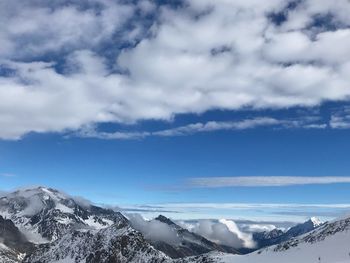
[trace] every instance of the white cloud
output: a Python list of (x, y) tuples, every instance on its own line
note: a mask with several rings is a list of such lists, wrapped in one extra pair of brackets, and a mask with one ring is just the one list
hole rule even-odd
[[(181, 209), (186, 208), (190, 209), (195, 208), (213, 209), (213, 208), (234, 210), (237, 209), (241, 210), (242, 209), (253, 209), (276, 208), (342, 208), (346, 209), (350, 208), (350, 204), (311, 204), (305, 203), (307, 204), (297, 203), (171, 203), (167, 204), (157, 204), (156, 207), (160, 208), (175, 209), (179, 208)], [(151, 205), (148, 206), (152, 207)]]
[(192, 178), (188, 180), (189, 187), (207, 188), (228, 187), (266, 187), (270, 186), (275, 187), (284, 186), (299, 185), (322, 184), (346, 183), (350, 183), (350, 177), (342, 177), (330, 176), (316, 177), (294, 176), (246, 176), (248, 177), (240, 176), (235, 177), (212, 177)]
[[(141, 205), (130, 205), (122, 208), (122, 211), (138, 211), (148, 217), (154, 217), (158, 216), (160, 211), (163, 214), (176, 220), (186, 220), (184, 225), (180, 221), (176, 221), (183, 226), (190, 229), (192, 226), (193, 221), (204, 219), (219, 219), (223, 218), (234, 219), (235, 223), (241, 221), (242, 219), (259, 221), (259, 225), (265, 225), (270, 228), (270, 225), (276, 225), (276, 222), (303, 222), (313, 216), (317, 216), (323, 220), (331, 220), (343, 214), (348, 212), (350, 208), (350, 204), (346, 203), (331, 203), (327, 204), (323, 203), (241, 203), (228, 203), (216, 202), (208, 203), (202, 202), (200, 203), (197, 202), (193, 203), (164, 203)], [(239, 226), (245, 232), (250, 232), (248, 228)], [(245, 224), (252, 224), (250, 222)]]
[[(350, 3), (344, 0), (328, 1), (305, 0), (294, 9), (287, 12), (286, 21), (278, 27), (269, 18), (269, 14), (283, 11), (288, 2), (283, 0), (261, 1), (194, 0), (186, 2), (185, 6), (174, 9), (169, 6), (157, 9), (157, 20), (150, 28), (143, 29), (143, 20), (132, 19), (138, 9), (143, 14), (155, 12), (156, 8), (151, 1), (141, 1), (136, 5), (104, 0), (92, 0), (84, 6), (74, 1), (65, 6), (59, 1), (32, 1), (25, 2), (5, 0), (0, 3), (0, 36), (2, 43), (0, 50), (0, 65), (11, 73), (0, 77), (0, 139), (18, 139), (29, 132), (63, 132), (105, 122), (132, 123), (147, 119), (171, 120), (178, 113), (201, 113), (214, 109), (238, 110), (247, 107), (255, 109), (318, 105), (326, 100), (349, 100), (350, 65), (349, 60), (350, 34), (348, 14)], [(330, 15), (337, 27), (332, 29), (311, 24), (316, 15)], [(117, 138), (148, 136), (143, 134), (127, 134), (119, 133), (111, 136)], [(128, 48), (115, 52), (125, 42), (132, 43)], [(129, 28), (131, 20), (134, 26)], [(124, 70), (129, 74), (120, 74)]]
[(35, 195), (31, 196), (29, 196), (26, 200), (26, 207), (22, 210), (20, 215), (23, 216), (27, 216), (29, 217), (37, 214), (42, 210), (43, 210), (45, 206), (41, 200), (39, 196)]
[[(38, 55), (44, 55), (50, 52), (54, 52), (74, 50), (79, 50), (83, 46), (91, 49), (103, 41), (110, 39), (115, 32), (120, 29), (132, 14), (133, 10), (130, 6), (119, 4), (115, 1), (95, 0), (90, 1), (84, 7), (77, 1), (70, 4), (61, 4), (57, 1), (53, 2), (39, 1), (30, 0), (25, 3), (18, 1), (5, 0), (0, 3), (0, 20), (3, 25), (7, 25), (1, 28), (0, 33), (6, 44), (5, 48), (0, 49), (0, 56), (8, 58), (15, 57), (19, 58), (28, 57), (34, 57)], [(99, 6), (99, 9), (92, 6)]]
[(338, 110), (331, 116), (330, 123), (330, 127), (334, 128), (335, 129), (346, 129), (350, 128), (350, 107), (344, 107), (343, 109), (339, 110)]
[(259, 117), (257, 118), (247, 119), (235, 121), (214, 121), (191, 123), (184, 126), (177, 127), (168, 129), (149, 132), (150, 131), (128, 132), (101, 132), (96, 130), (96, 127), (90, 126), (85, 127), (79, 130), (75, 135), (81, 137), (87, 138), (112, 139), (138, 139), (157, 136), (163, 137), (192, 135), (198, 133), (218, 131), (229, 130), (242, 130), (260, 127), (290, 128), (311, 129), (323, 129), (327, 127), (327, 124), (319, 123), (319, 119), (314, 117), (307, 117), (295, 119), (287, 119), (285, 120), (267, 117)]
[(10, 173), (0, 173), (0, 176), (3, 177), (14, 177), (17, 175)]
[(273, 230), (276, 229), (276, 226), (272, 224), (256, 224), (252, 223), (254, 224), (243, 224), (239, 227), (243, 230), (250, 233), (259, 232), (263, 232), (267, 231), (268, 232)]
[[(210, 220), (199, 220), (194, 224), (182, 224), (181, 226), (186, 228), (190, 231), (198, 234), (214, 242), (225, 245), (237, 248), (246, 247), (253, 248), (255, 245), (251, 234), (243, 232), (238, 228), (234, 221), (222, 219), (217, 222)], [(168, 225), (157, 220), (146, 220), (139, 214), (127, 214), (127, 216), (134, 228), (142, 233), (145, 237), (147, 239), (154, 241), (162, 241), (174, 245), (179, 245), (181, 241), (177, 235), (176, 231)]]
[(245, 233), (240, 230), (237, 226), (235, 222), (231, 220), (221, 219), (217, 222), (210, 220), (200, 220), (195, 224), (191, 226), (189, 230), (202, 236), (214, 242), (225, 245), (237, 248), (247, 247), (248, 248), (253, 248), (255, 245), (251, 234)]
[(151, 220), (149, 221), (144, 219), (141, 215), (137, 214), (128, 214), (127, 216), (131, 223), (134, 228), (142, 233), (145, 238), (154, 241), (162, 241), (168, 243), (168, 244), (177, 245), (181, 242), (179, 239), (175, 230), (165, 223), (161, 222), (157, 220)]

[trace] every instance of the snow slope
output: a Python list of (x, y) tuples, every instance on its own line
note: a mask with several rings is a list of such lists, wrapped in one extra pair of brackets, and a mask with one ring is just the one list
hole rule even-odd
[(272, 246), (244, 256), (231, 255), (220, 253), (213, 253), (205, 255), (200, 259), (189, 259), (183, 262), (207, 262), (230, 263), (319, 263), (323, 262), (328, 263), (341, 263), (350, 262), (350, 218), (340, 220), (324, 224), (312, 232), (282, 243), (278, 245)]

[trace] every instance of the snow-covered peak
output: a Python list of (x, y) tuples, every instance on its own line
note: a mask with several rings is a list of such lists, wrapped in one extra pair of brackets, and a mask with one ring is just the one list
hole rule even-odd
[(69, 195), (54, 189), (40, 186), (41, 187), (29, 188), (24, 188), (17, 190), (14, 192), (10, 193), (5, 196), (6, 197), (10, 199), (19, 198), (24, 198), (29, 199), (35, 197), (39, 198), (42, 202), (44, 202), (48, 200), (51, 200), (57, 202), (68, 199), (70, 199)]
[(0, 215), (10, 219), (24, 232), (30, 233), (29, 240), (36, 243), (40, 243), (55, 240), (61, 236), (69, 229), (83, 229), (98, 230), (112, 225), (117, 222), (126, 220), (120, 213), (94, 206), (85, 201), (83, 202), (64, 193), (54, 189), (45, 187), (37, 187), (33, 188), (21, 189), (0, 198)]
[(317, 227), (323, 224), (323, 222), (319, 219), (316, 217), (311, 217), (309, 221), (311, 221), (313, 223), (314, 227)]

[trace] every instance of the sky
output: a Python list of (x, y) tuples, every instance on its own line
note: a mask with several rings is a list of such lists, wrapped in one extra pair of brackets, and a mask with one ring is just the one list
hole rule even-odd
[(301, 221), (311, 216), (331, 219), (350, 211), (350, 140), (350, 17), (350, 2), (345, 0), (272, 0), (267, 2), (256, 0), (192, 0), (154, 1), (90, 0), (85, 2), (70, 0), (37, 0), (21, 1), (5, 0), (0, 2), (0, 191), (10, 191), (19, 187), (44, 185), (87, 198), (98, 204), (117, 206), (128, 212), (140, 212), (149, 217), (162, 213), (178, 219), (213, 218)]

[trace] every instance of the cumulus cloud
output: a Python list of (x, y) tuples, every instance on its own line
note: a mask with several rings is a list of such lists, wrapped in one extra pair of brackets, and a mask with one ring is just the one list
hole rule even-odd
[(146, 220), (139, 214), (128, 214), (127, 216), (131, 223), (134, 228), (139, 231), (143, 234), (145, 238), (154, 241), (162, 241), (168, 243), (168, 244), (177, 245), (181, 242), (177, 235), (176, 231), (168, 225), (165, 223), (161, 222), (157, 220), (149, 220), (151, 221)]
[[(238, 110), (244, 108), (279, 108), (318, 105), (327, 100), (348, 100), (350, 95), (349, 81), (350, 71), (350, 24), (349, 17), (350, 3), (345, 0), (328, 1), (324, 0), (289, 1), (279, 0), (266, 1), (184, 0), (182, 5), (156, 4), (146, 0), (127, 3), (120, 1), (92, 0), (84, 4), (79, 1), (41, 1), (31, 0), (26, 2), (5, 0), (0, 3), (0, 36), (2, 43), (0, 50), (0, 139), (18, 139), (29, 132), (64, 132), (68, 130), (79, 130), (83, 127), (106, 122), (129, 124), (142, 120), (170, 120), (178, 113), (201, 113), (214, 109)], [(116, 138), (142, 137), (148, 134), (129, 133), (107, 135)], [(333, 118), (333, 127), (339, 127), (338, 120)]]
[(190, 227), (189, 230), (202, 236), (210, 240), (219, 244), (225, 245), (237, 248), (247, 247), (248, 248), (253, 248), (255, 245), (251, 234), (245, 233), (240, 230), (237, 226), (235, 222), (231, 220), (221, 219), (219, 221), (205, 220), (198, 220), (197, 224), (191, 225), (186, 227)]
[(193, 178), (188, 180), (189, 186), (191, 187), (206, 188), (229, 187), (274, 187), (296, 185), (325, 184), (344, 183), (350, 183), (350, 177), (342, 177), (330, 176), (316, 177), (294, 176), (250, 176), (246, 177), (239, 176), (235, 177), (211, 177)]
[(93, 48), (102, 42), (110, 39), (116, 31), (120, 30), (123, 25), (132, 14), (133, 10), (131, 6), (123, 5), (116, 1), (94, 0), (82, 4), (77, 1), (54, 1), (50, 2), (30, 0), (25, 2), (5, 0), (0, 3), (1, 20), (2, 24), (7, 26), (1, 27), (0, 33), (6, 44), (0, 50), (0, 56), (4, 58), (35, 58), (53, 52), (68, 52), (76, 50), (80, 50), (83, 46), (87, 48)]

